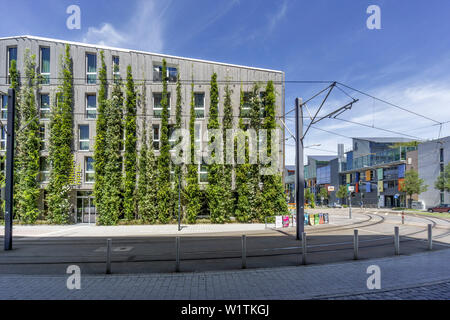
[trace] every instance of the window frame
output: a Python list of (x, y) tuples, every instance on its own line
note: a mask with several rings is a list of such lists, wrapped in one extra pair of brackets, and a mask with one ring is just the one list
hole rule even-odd
[[(194, 92), (194, 106), (195, 118), (198, 119), (203, 119), (205, 118), (206, 108), (206, 96), (205, 92)], [(203, 95), (203, 107), (201, 108), (197, 107), (196, 101), (197, 103), (196, 96), (198, 95)], [(203, 112), (202, 116), (198, 116), (197, 112), (199, 111), (201, 111)]]
[[(114, 82), (117, 83), (120, 79), (120, 57), (116, 55), (113, 55), (112, 58), (112, 71)], [(118, 63), (116, 64), (115, 59), (117, 59)], [(117, 65), (117, 70), (116, 72), (116, 67)]]
[[(42, 120), (49, 120), (50, 118), (50, 111), (51, 113), (50, 104), (50, 95), (47, 93), (42, 93), (40, 94), (39, 105), (39, 118)], [(42, 99), (43, 96), (47, 96), (48, 98), (48, 104), (46, 108), (43, 108)], [(49, 114), (48, 115), (48, 116), (45, 115)]]
[(0, 114), (0, 119), (3, 120), (7, 120), (7, 112), (8, 96), (6, 95), (1, 95), (1, 99)]
[[(163, 108), (161, 107), (155, 108), (156, 104), (155, 97), (155, 95), (161, 95), (161, 100), (159, 101), (162, 101), (162, 92), (154, 92), (152, 93), (153, 105), (153, 117), (156, 118), (162, 118), (162, 112)], [(171, 96), (170, 92), (167, 93), (168, 99), (168, 110), (170, 114), (171, 106)], [(159, 113), (156, 113), (157, 112)]]
[[(85, 96), (85, 118), (89, 120), (92, 120), (97, 119), (97, 94), (95, 93), (86, 93)], [(88, 97), (95, 97), (95, 108), (91, 108), (88, 103), (89, 99)], [(95, 110), (95, 116), (93, 117), (89, 117), (89, 111)]]
[[(41, 140), (40, 151), (45, 151), (47, 146), (46, 131), (46, 124), (44, 123), (40, 123), (39, 130), (39, 132)], [(43, 130), (40, 129), (44, 128), (43, 129)]]
[[(78, 150), (81, 152), (89, 152), (90, 150), (90, 128), (89, 124), (79, 124), (78, 127)], [(87, 127), (87, 132), (88, 138), (86, 139), (82, 139), (81, 132), (81, 127)], [(82, 147), (82, 143), (86, 143), (87, 141), (87, 149), (83, 149)]]
[[(208, 182), (208, 173), (207, 164), (202, 160), (198, 165), (198, 183), (201, 184), (207, 184)], [(202, 176), (206, 175), (206, 181), (202, 181)], [(202, 171), (202, 167), (206, 167), (205, 171)]]
[[(160, 124), (153, 124), (152, 127), (152, 133), (153, 137), (152, 138), (153, 144), (153, 148), (155, 151), (159, 151), (160, 149), (160, 141), (161, 135), (160, 128)], [(159, 129), (157, 131), (158, 135), (158, 139), (155, 139), (155, 128)], [(157, 148), (155, 147), (156, 145), (157, 147)]]
[(5, 125), (0, 127), (0, 151), (6, 151), (7, 147), (7, 134), (6, 129), (7, 131), (7, 126)]
[[(94, 158), (91, 156), (86, 156), (84, 159), (84, 180), (85, 184), (91, 184), (95, 183), (95, 175)], [(92, 170), (88, 170), (89, 159), (93, 160), (92, 161)], [(90, 180), (88, 179), (88, 175), (92, 175), (92, 180)]]
[[(96, 85), (97, 83), (97, 75), (98, 71), (97, 60), (97, 54), (95, 53), (86, 52), (85, 55), (85, 66), (86, 80), (86, 84), (91, 85)], [(89, 60), (88, 56), (94, 56), (95, 58), (95, 72), (89, 72)], [(95, 80), (91, 79), (89, 79), (90, 77), (88, 76), (92, 76), (95, 75)]]
[[(51, 68), (51, 54), (50, 47), (46, 46), (41, 46), (39, 47), (40, 61), (40, 74), (43, 79), (43, 81), (41, 81), (41, 84), (45, 85), (49, 85), (50, 84)], [(43, 54), (42, 50), (44, 49), (48, 49), (49, 57), (49, 72), (42, 72), (43, 68)]]
[[(47, 156), (41, 156), (39, 159), (39, 182), (42, 183), (48, 183), (49, 181), (50, 170)], [(48, 170), (43, 170), (42, 162), (45, 161), (45, 169), (47, 169)]]
[(7, 84), (11, 84), (10, 73), (11, 61), (11, 54), (10, 50), (12, 49), (16, 49), (15, 50), (16, 59), (12, 59), (15, 60), (17, 64), (18, 48), (17, 46), (7, 46), (7, 54), (6, 65), (7, 71), (6, 69), (7, 79)]

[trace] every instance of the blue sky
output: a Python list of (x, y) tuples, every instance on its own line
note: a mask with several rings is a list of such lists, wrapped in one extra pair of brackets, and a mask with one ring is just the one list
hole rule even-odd
[[(423, 1), (395, 0), (384, 1), (324, 0), (307, 1), (293, 0), (264, 1), (258, 0), (195, 0), (77, 1), (2, 1), (2, 7), (10, 10), (0, 18), (0, 37), (27, 34), (107, 45), (280, 70), (286, 71), (286, 80), (336, 80), (441, 122), (450, 120), (450, 18), (450, 2), (446, 0)], [(346, 119), (404, 133), (421, 139), (437, 139), (441, 127), (434, 122), (402, 111), (347, 90), (349, 94), (360, 100), (353, 109), (340, 116)], [(331, 154), (337, 143), (345, 143), (346, 149), (351, 147), (351, 139), (311, 129), (305, 139), (306, 145), (320, 144), (319, 150), (307, 149), (307, 154)], [(347, 136), (393, 136), (394, 134), (335, 120), (324, 120), (318, 127)], [(296, 96), (306, 99), (327, 85), (321, 84), (286, 84), (286, 109), (291, 110)], [(66, 8), (73, 4), (81, 6), (81, 30), (67, 30), (66, 25)], [(381, 30), (370, 30), (366, 27), (367, 7), (373, 4), (381, 7)], [(348, 102), (349, 98), (336, 89), (323, 109), (323, 114)], [(293, 139), (287, 141), (287, 164), (294, 164)], [(307, 107), (314, 113), (320, 101), (315, 99)], [(441, 136), (450, 135), (449, 125), (442, 125)], [(294, 131), (292, 119), (287, 119), (288, 126)]]

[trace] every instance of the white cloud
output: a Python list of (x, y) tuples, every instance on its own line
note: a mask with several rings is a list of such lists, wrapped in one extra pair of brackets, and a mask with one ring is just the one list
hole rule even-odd
[(128, 21), (120, 25), (114, 25), (110, 22), (104, 22), (98, 27), (89, 27), (87, 32), (83, 36), (82, 42), (118, 47), (129, 48), (155, 52), (161, 52), (164, 48), (163, 34), (164, 26), (164, 15), (167, 9), (170, 5), (172, 1), (165, 1), (163, 8), (157, 1), (151, 0), (141, 0), (136, 5), (134, 13)]
[[(428, 69), (420, 73), (400, 81), (370, 89), (356, 87), (375, 96), (437, 121), (444, 122), (450, 120), (450, 77), (431, 77), (432, 80), (425, 80), (424, 74), (430, 74)], [(440, 133), (440, 126), (430, 120), (398, 109), (394, 107), (361, 95), (346, 89), (347, 92), (360, 100), (352, 109), (339, 116), (340, 118), (398, 132), (404, 135), (408, 135), (427, 140), (450, 135), (450, 123), (443, 125)], [(316, 124), (317, 127), (350, 137), (366, 137), (373, 136), (384, 137), (401, 136), (396, 134), (345, 122), (328, 119)], [(337, 150), (337, 143), (344, 143), (347, 149), (351, 148), (351, 140), (335, 135), (311, 129), (305, 139), (305, 145), (321, 143), (319, 148), (333, 151)], [(349, 102), (349, 97), (339, 99), (331, 99), (320, 114), (324, 115), (334, 109)], [(295, 164), (295, 147), (286, 145), (286, 164)], [(305, 155), (319, 154), (328, 155), (333, 153), (316, 150), (306, 149)], [(289, 121), (289, 127), (294, 131), (294, 121)], [(288, 144), (294, 144), (291, 139)]]
[(273, 30), (274, 30), (277, 25), (285, 16), (288, 8), (287, 1), (283, 1), (283, 2), (278, 10), (275, 14), (270, 16), (268, 30), (270, 34)]

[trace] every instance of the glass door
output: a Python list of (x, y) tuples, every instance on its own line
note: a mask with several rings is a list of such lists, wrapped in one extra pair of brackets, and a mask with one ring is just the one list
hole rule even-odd
[(77, 222), (81, 223), (96, 224), (96, 209), (94, 203), (94, 199), (91, 192), (87, 191), (77, 191)]

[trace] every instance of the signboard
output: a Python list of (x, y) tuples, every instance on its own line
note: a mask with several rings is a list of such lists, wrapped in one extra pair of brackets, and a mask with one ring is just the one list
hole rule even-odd
[(328, 192), (332, 192), (335, 191), (335, 187), (333, 186), (328, 186)]
[(282, 218), (284, 217), (280, 216), (276, 216), (275, 219), (275, 228), (282, 228), (283, 224), (283, 220)]
[(348, 191), (350, 192), (354, 192), (355, 191), (355, 187), (353, 186), (348, 186)]

